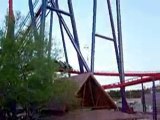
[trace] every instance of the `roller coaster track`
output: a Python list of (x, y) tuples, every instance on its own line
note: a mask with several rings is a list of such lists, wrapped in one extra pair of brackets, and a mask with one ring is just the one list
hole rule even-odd
[(155, 81), (160, 80), (160, 75), (156, 75), (154, 76), (144, 77), (131, 80), (130, 81), (126, 81), (123, 83), (122, 84), (118, 82), (116, 83), (106, 85), (102, 85), (103, 88), (106, 89), (120, 88), (130, 86), (139, 84), (144, 83)]
[[(128, 77), (139, 77), (150, 76), (154, 76), (152, 77), (159, 75), (160, 75), (160, 72), (139, 72), (133, 71), (135, 72), (125, 72), (125, 76)], [(121, 75), (117, 72), (104, 72), (100, 71), (102, 72), (96, 72), (92, 73), (95, 75), (102, 76), (116, 76), (114, 77)], [(77, 70), (65, 70), (61, 69), (58, 71), (63, 72), (65, 72), (73, 74), (81, 74), (81, 72)]]
[[(32, 25), (32, 21), (30, 16), (30, 12), (29, 12), (22, 23), (21, 23), (19, 28), (16, 33), (16, 37), (18, 37), (19, 36), (21, 31), (25, 31), (24, 32), (23, 36), (26, 37), (26, 36), (33, 37), (32, 30), (31, 29)], [(39, 7), (38, 5), (38, 8), (36, 12), (35, 13), (34, 18), (35, 16), (37, 31), (40, 27), (40, 21), (41, 11), (42, 13), (41, 6), (42, 6), (41, 3)], [(35, 0), (34, 4), (33, 5), (34, 8), (36, 8), (39, 2), (39, 0)], [(23, 41), (22, 46), (21, 44), (20, 51), (22, 47), (23, 48), (27, 42), (28, 41)], [(46, 16), (47, 17), (50, 11), (47, 11)], [(26, 29), (25, 27), (26, 25)]]
[[(136, 85), (142, 83), (150, 82), (154, 80), (154, 81), (159, 80), (160, 80), (160, 72), (125, 72), (125, 76), (128, 77), (137, 77), (135, 80), (135, 78), (128, 80), (127, 80), (123, 83), (118, 82), (116, 83), (106, 85), (102, 85), (102, 86), (104, 89), (121, 88), (129, 86)], [(21, 22), (20, 27), (17, 31), (16, 36), (18, 36), (20, 32), (20, 31), (24, 29), (24, 26), (28, 25), (28, 26), (25, 30), (26, 35), (27, 35), (31, 32), (30, 31), (32, 24), (30, 16), (30, 13), (28, 13), (26, 17), (22, 23)], [(92, 74), (96, 75), (101, 76), (119, 76), (121, 75), (117, 72), (95, 72)], [(39, 20), (41, 13), (41, 6), (40, 6), (35, 14), (36, 24), (37, 24), (37, 28), (39, 28), (40, 24), (40, 18)], [(80, 71), (72, 70), (59, 70), (59, 72), (65, 72), (73, 74), (81, 74), (81, 72)], [(38, 4), (39, 0), (35, 0), (34, 5), (33, 3), (34, 9)], [(47, 14), (46, 17), (48, 14), (47, 12)]]
[[(32, 31), (30, 31), (32, 26), (31, 15), (30, 17), (30, 13), (29, 11), (27, 15), (21, 24), (20, 23), (19, 28), (16, 33), (16, 37), (18, 37), (21, 31), (24, 30), (25, 35), (27, 35)], [(37, 28), (39, 29), (40, 25), (40, 17), (42, 10), (41, 9), (41, 5), (40, 5), (35, 13), (35, 17), (36, 23)], [(36, 8), (37, 7), (40, 0), (35, 0), (35, 2), (33, 4), (33, 8)], [(49, 10), (46, 14), (46, 18), (47, 17), (50, 11)], [(25, 27), (26, 25), (26, 29)]]
[[(137, 78), (132, 78), (128, 80), (127, 80), (123, 83), (121, 83), (119, 82), (106, 85), (102, 85), (103, 88), (105, 89), (109, 89), (120, 88), (130, 86), (139, 84), (143, 83), (147, 83), (148, 82), (160, 80), (160, 72), (125, 72), (125, 76), (128, 77), (135, 77)], [(92, 74), (100, 76), (115, 76), (115, 77), (120, 75), (119, 73), (113, 72), (95, 72)], [(60, 72), (65, 72), (73, 74), (81, 74), (81, 72), (80, 71), (72, 70), (60, 70)]]

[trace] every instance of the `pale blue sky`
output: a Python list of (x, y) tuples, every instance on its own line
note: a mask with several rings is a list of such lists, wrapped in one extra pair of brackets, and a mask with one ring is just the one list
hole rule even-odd
[[(160, 25), (160, 0), (121, 0), (121, 5), (122, 27), (123, 35), (124, 59), (125, 71), (160, 71), (160, 65), (159, 63), (160, 59), (160, 55), (158, 51), (160, 51), (160, 29), (159, 31)], [(90, 50), (91, 38), (92, 16), (92, 0), (73, 0), (73, 6), (75, 14), (77, 26), (81, 48), (85, 58), (90, 57), (89, 50), (84, 49), (85, 46), (88, 46)], [(97, 38), (96, 41), (95, 67), (95, 71), (115, 71), (117, 70), (114, 51), (113, 47), (113, 43), (102, 39)], [(111, 31), (109, 22), (108, 15), (106, 0), (98, 0), (97, 24), (97, 32), (104, 35), (111, 36)], [(25, 16), (28, 12), (28, 0), (14, 0), (14, 10), (19, 10)], [(75, 53), (66, 35), (67, 43), (67, 47), (69, 51), (69, 60), (71, 65), (76, 69), (78, 69), (77, 64), (77, 60), (75, 60)], [(8, 1), (6, 0), (0, 0), (1, 5), (0, 10), (0, 24), (2, 24), (3, 19), (7, 9)], [(54, 21), (54, 28), (53, 35), (56, 40), (60, 42), (61, 38), (59, 34), (58, 23), (56, 18)], [(118, 81), (118, 78), (111, 80), (105, 80), (108, 78), (100, 78), (100, 82), (104, 84), (105, 83), (112, 83)], [(66, 10), (67, 10), (67, 0), (60, 0), (61, 5), (60, 8)], [(115, 0), (110, 0), (112, 1), (113, 9), (115, 8)], [(65, 19), (70, 26), (69, 20), (65, 16)], [(48, 21), (47, 24), (48, 27)]]

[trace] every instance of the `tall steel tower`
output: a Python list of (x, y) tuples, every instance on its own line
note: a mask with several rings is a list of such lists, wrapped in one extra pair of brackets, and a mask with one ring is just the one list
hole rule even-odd
[[(50, 50), (51, 48), (52, 31), (53, 21), (53, 13), (57, 13), (56, 14), (59, 20), (59, 25), (61, 33), (62, 40), (65, 56), (66, 61), (68, 64), (68, 58), (67, 53), (65, 40), (64, 35), (64, 31), (66, 32), (74, 48), (77, 53), (77, 57), (79, 62), (80, 71), (82, 72), (86, 71), (88, 72), (90, 71), (88, 66), (81, 52), (80, 48), (79, 41), (76, 24), (73, 7), (72, 2), (73, 1), (69, 0), (67, 1), (68, 7), (69, 12), (59, 9), (59, 5), (60, 7), (58, 0), (43, 0), (41, 1), (42, 3), (39, 10), (40, 20), (40, 32), (38, 33), (37, 30), (38, 29), (36, 23), (36, 18), (34, 9), (32, 0), (28, 0), (29, 4), (29, 8), (32, 21), (32, 25), (34, 30), (35, 35), (37, 34), (40, 34), (41, 38), (44, 38), (45, 24), (45, 18), (50, 15), (50, 20), (49, 37), (50, 48), (49, 46)], [(66, 16), (70, 18), (70, 21), (72, 26), (71, 30), (68, 26), (67, 23), (64, 18), (64, 16)], [(50, 12), (47, 12), (48, 11)]]
[[(120, 77), (120, 82), (123, 83), (125, 79), (124, 72), (123, 54), (123, 49), (122, 38), (121, 17), (120, 4), (120, 0), (116, 0), (116, 20), (117, 24), (115, 28), (115, 21), (113, 17), (112, 8), (110, 1), (111, 0), (107, 0), (106, 2), (109, 15), (109, 19), (112, 32), (112, 38), (108, 37), (104, 35), (98, 34), (96, 34), (96, 26), (97, 10), (97, 0), (93, 0), (93, 18), (92, 35), (92, 39), (91, 60), (91, 71), (94, 72), (94, 63), (95, 47), (95, 42), (96, 38), (94, 37), (99, 37), (113, 42), (115, 51), (117, 64), (118, 70), (120, 74), (119, 79)], [(128, 105), (126, 101), (125, 92), (125, 88), (121, 88), (120, 93), (121, 91), (122, 103), (122, 111), (127, 111), (125, 110), (129, 109)], [(117, 30), (115, 29), (116, 27), (117, 29)]]
[[(29, 5), (29, 9), (31, 17), (31, 27), (34, 33), (34, 36), (38, 36), (37, 35), (41, 36), (41, 40), (45, 39), (44, 38), (45, 25), (46, 17), (48, 16), (50, 17), (49, 38), (49, 44), (50, 42), (49, 48), (49, 52), (51, 48), (52, 33), (53, 33), (52, 29), (53, 23), (53, 13), (56, 13), (56, 15), (59, 21), (59, 26), (61, 34), (62, 40), (65, 56), (66, 61), (68, 64), (68, 58), (66, 46), (66, 43), (64, 35), (64, 31), (66, 32), (77, 54), (77, 58), (79, 63), (79, 67), (82, 74), (84, 71), (89, 72), (94, 72), (94, 63), (95, 47), (95, 43), (96, 37), (104, 38), (113, 42), (115, 51), (116, 58), (118, 71), (120, 74), (119, 79), (120, 77), (120, 82), (123, 83), (125, 79), (124, 73), (123, 54), (122, 33), (120, 5), (120, 0), (116, 0), (116, 5), (115, 3), (116, 9), (116, 20), (113, 19), (112, 7), (110, 1), (111, 0), (106, 0), (107, 8), (106, 12), (110, 13), (109, 14), (109, 18), (108, 21), (110, 21), (110, 25), (112, 33), (112, 37), (111, 38), (104, 35), (98, 34), (96, 33), (97, 5), (98, 0), (93, 0), (93, 15), (92, 30), (92, 34), (91, 55), (91, 64), (90, 69), (82, 54), (80, 48), (80, 43), (77, 30), (75, 17), (74, 15), (74, 11), (72, 3), (72, 0), (64, 0), (64, 2), (67, 2), (68, 11), (61, 10), (59, 6), (61, 6), (61, 4), (59, 4), (58, 0), (41, 0), (41, 5), (38, 11), (35, 11), (34, 6), (32, 0), (28, 0)], [(122, 110), (125, 111), (129, 109), (125, 96), (125, 88), (121, 88), (122, 106)], [(64, 18), (64, 16), (66, 16), (70, 19), (71, 27), (72, 28), (68, 27), (68, 25)], [(40, 19), (40, 26), (37, 25), (37, 20), (38, 16)], [(115, 21), (117, 23), (115, 26)], [(49, 55), (50, 57), (50, 52)]]

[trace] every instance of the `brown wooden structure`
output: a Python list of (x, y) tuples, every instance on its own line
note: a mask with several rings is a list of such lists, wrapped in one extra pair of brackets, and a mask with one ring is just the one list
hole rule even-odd
[(81, 103), (81, 106), (84, 107), (89, 107), (95, 109), (103, 108), (110, 109), (117, 109), (117, 107), (115, 103), (109, 94), (105, 91), (104, 90), (93, 75), (92, 73), (86, 73), (82, 74), (70, 77), (69, 80), (71, 80), (75, 81), (78, 86), (78, 90), (75, 93), (76, 97), (80, 99)]
[[(64, 82), (62, 81), (68, 80), (73, 81), (76, 86), (75, 92), (72, 92), (73, 95), (74, 96), (77, 97), (77, 101), (81, 106), (83, 108), (88, 108), (93, 110), (96, 109), (116, 109), (118, 108), (113, 100), (110, 96), (101, 86), (93, 75), (94, 74), (89, 73), (86, 73), (82, 74), (74, 76), (67, 78), (63, 78), (59, 79), (58, 78), (59, 82)], [(69, 105), (68, 107), (67, 101), (65, 101), (58, 103), (53, 99), (47, 104), (46, 108), (43, 108), (42, 113), (47, 114), (58, 115), (62, 115), (67, 111), (69, 110)], [(72, 95), (68, 95), (71, 96), (72, 96)], [(80, 103), (79, 102), (80, 100)]]

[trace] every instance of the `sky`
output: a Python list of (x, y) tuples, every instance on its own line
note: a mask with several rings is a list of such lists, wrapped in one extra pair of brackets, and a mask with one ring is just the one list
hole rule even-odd
[[(159, 63), (160, 59), (160, 55), (158, 51), (160, 51), (160, 29), (159, 31), (160, 25), (160, 6), (159, 8), (160, 0), (122, 0), (121, 3), (122, 30), (123, 41), (124, 57), (124, 67), (125, 71), (160, 71), (160, 65)], [(91, 46), (92, 14), (92, 10), (93, 0), (73, 0), (73, 7), (74, 11), (81, 50), (87, 62), (90, 67), (90, 52)], [(95, 71), (117, 71), (117, 68), (113, 43), (109, 41), (103, 40), (105, 39), (96, 38), (95, 63)], [(97, 13), (97, 25), (96, 32), (103, 35), (112, 37), (110, 24), (108, 15), (107, 6), (106, 0), (98, 0)], [(78, 64), (75, 51), (72, 46), (70, 41), (66, 34), (65, 35), (70, 65), (75, 69), (78, 69)], [(19, 11), (25, 16), (28, 12), (28, 0), (14, 0), (14, 10)], [(53, 37), (59, 47), (62, 48), (62, 45), (60, 33), (57, 16), (54, 13)], [(0, 0), (1, 5), (0, 10), (0, 26), (2, 26), (3, 22), (8, 6), (8, 0)], [(97, 77), (101, 84), (107, 84), (117, 82), (119, 82), (118, 78), (104, 77)], [(60, 0), (60, 9), (68, 11), (67, 4), (67, 0)], [(112, 8), (114, 15), (115, 19), (115, 0), (111, 0)], [(71, 29), (70, 18), (64, 17), (70, 29)], [(49, 18), (47, 18), (46, 27), (46, 34), (48, 34), (47, 28), (49, 27)], [(130, 87), (128, 88), (140, 88), (140, 85), (136, 86)], [(62, 51), (61, 59), (64, 60), (64, 56)], [(148, 87), (151, 83), (146, 84)]]

